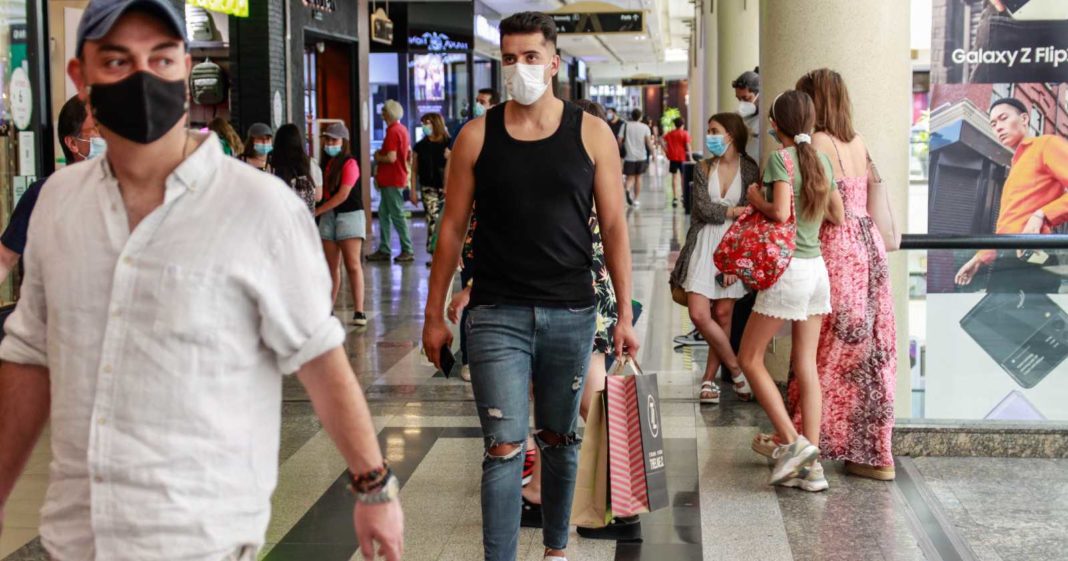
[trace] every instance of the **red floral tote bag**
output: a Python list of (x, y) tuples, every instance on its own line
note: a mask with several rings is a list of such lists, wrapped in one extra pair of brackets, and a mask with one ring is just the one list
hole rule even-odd
[[(783, 223), (775, 222), (750, 205), (727, 231), (714, 254), (714, 263), (722, 274), (736, 276), (751, 290), (760, 291), (768, 289), (776, 283), (789, 265), (796, 248), (796, 222), (794, 201), (791, 190), (791, 209), (789, 219)], [(780, 150), (791, 184), (794, 179), (794, 163), (787, 150)]]

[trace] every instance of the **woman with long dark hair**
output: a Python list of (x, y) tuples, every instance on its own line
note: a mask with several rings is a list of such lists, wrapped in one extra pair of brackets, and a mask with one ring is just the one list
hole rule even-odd
[(422, 129), (424, 136), (413, 148), (413, 168), (416, 178), (416, 185), (420, 187), (427, 225), (427, 239), (426, 248), (429, 255), (433, 254), (436, 241), (436, 230), (444, 204), (444, 184), (446, 163), (449, 155), (449, 134), (442, 115), (438, 113), (429, 113), (421, 117)]
[(335, 301), (340, 287), (340, 263), (343, 256), (352, 291), (354, 313), (351, 323), (360, 327), (368, 325), (364, 309), (364, 277), (362, 267), (362, 245), (366, 235), (366, 219), (362, 194), (359, 182), (360, 172), (358, 163), (351, 153), (349, 131), (344, 124), (336, 122), (329, 125), (322, 134), (321, 141), (322, 151), (320, 159), (324, 178), (324, 198), (315, 212), (319, 219), (320, 234), (333, 281), (332, 296)]
[[(891, 443), (894, 420), (894, 394), (896, 382), (896, 331), (886, 251), (896, 247), (899, 234), (886, 195), (863, 138), (853, 129), (851, 104), (845, 82), (839, 74), (826, 68), (809, 72), (797, 82), (797, 89), (808, 93), (814, 100), (816, 119), (813, 147), (831, 159), (839, 191), (845, 203), (846, 221), (839, 225), (824, 224), (820, 236), (823, 254), (830, 279), (832, 312), (823, 320), (816, 363), (824, 393), (820, 449), (825, 460), (844, 460), (847, 473), (879, 480), (892, 480), (895, 476)], [(793, 402), (797, 400), (798, 384), (792, 379), (787, 392)], [(795, 425), (801, 421), (800, 412), (795, 412)]]
[(744, 401), (752, 400), (752, 393), (741, 370), (730, 340), (731, 325), (735, 301), (746, 295), (746, 289), (735, 276), (719, 274), (712, 257), (727, 231), (747, 204), (746, 187), (760, 181), (758, 164), (747, 155), (745, 150), (749, 134), (742, 118), (737, 113), (721, 113), (709, 118), (705, 145), (711, 156), (698, 163), (694, 172), (693, 205), (690, 228), (670, 279), (673, 290), (685, 290), (691, 321), (709, 344), (709, 352), (699, 394), (700, 404), (715, 404), (720, 402), (720, 389), (715, 383), (715, 377), (721, 365), (725, 366), (737, 395)]
[(255, 123), (248, 129), (248, 136), (245, 142), (244, 151), (237, 157), (241, 160), (264, 172), (271, 173), (269, 160), (269, 156), (273, 148), (273, 132), (270, 126), (263, 123)]
[(271, 154), (271, 166), (275, 175), (284, 181), (308, 206), (310, 211), (314, 213), (316, 204), (321, 198), (322, 192), (321, 187), (317, 187), (311, 177), (310, 160), (304, 149), (304, 140), (299, 128), (293, 124), (286, 124), (279, 128), (274, 136), (273, 147)]
[[(773, 222), (786, 223), (793, 217), (796, 221), (795, 249), (789, 265), (774, 285), (759, 293), (742, 339), (738, 358), (759, 402), (769, 417), (782, 443), (770, 453), (776, 461), (770, 483), (801, 488), (807, 491), (823, 491), (828, 485), (818, 460), (820, 451), (813, 443), (819, 442), (822, 401), (816, 358), (818, 340), (823, 318), (831, 312), (830, 283), (820, 249), (819, 230), (825, 219), (839, 225), (844, 219), (843, 202), (836, 189), (830, 160), (811, 145), (816, 113), (811, 98), (805, 93), (791, 90), (783, 93), (773, 102), (770, 113), (771, 134), (784, 146), (769, 157), (763, 179), (765, 190), (751, 184), (748, 194), (749, 203)], [(767, 347), (785, 322), (793, 322), (791, 364), (798, 383), (803, 430), (798, 434), (786, 409), (782, 397), (764, 362)]]

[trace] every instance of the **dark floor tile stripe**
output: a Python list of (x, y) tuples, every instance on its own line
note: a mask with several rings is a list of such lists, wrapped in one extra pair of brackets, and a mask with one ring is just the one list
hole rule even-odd
[(920, 538), (920, 546), (930, 561), (977, 561), (978, 557), (944, 512), (938, 499), (930, 489), (912, 458), (903, 456), (896, 458), (897, 465), (895, 487), (901, 494), (907, 507), (909, 521), (913, 526), (914, 533)]
[[(286, 561), (294, 559), (324, 561), (348, 561), (358, 548), (352, 521), (354, 500), (347, 489), (348, 477), (343, 472), (338, 478), (267, 556), (264, 561)], [(385, 428), (379, 434), (379, 444), (386, 453), (392, 468), (402, 487), (412, 475), (444, 431), (440, 428)]]

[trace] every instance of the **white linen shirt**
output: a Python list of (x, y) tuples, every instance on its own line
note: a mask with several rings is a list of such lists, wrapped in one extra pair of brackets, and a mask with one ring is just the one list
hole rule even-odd
[(282, 377), (343, 342), (344, 330), (331, 313), (330, 280), (316, 227), (304, 203), (278, 179), (222, 154), (219, 142), (207, 141), (198, 146), (165, 182), (165, 200), (131, 232), (118, 184), (105, 157), (65, 167), (48, 179), (31, 219), (20, 302), (7, 322), (0, 360), (49, 367), (51, 384), (51, 478), (41, 516), (41, 539), (56, 561), (120, 560), (221, 560), (243, 546), (260, 547), (270, 518), (270, 498), (277, 481)]

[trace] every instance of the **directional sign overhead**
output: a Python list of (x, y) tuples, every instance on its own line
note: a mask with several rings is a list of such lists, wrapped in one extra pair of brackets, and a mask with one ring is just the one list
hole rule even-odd
[(645, 32), (644, 12), (640, 11), (616, 11), (610, 12), (551, 13), (559, 34), (603, 34), (616, 33), (637, 34)]

